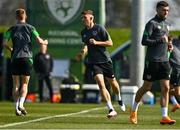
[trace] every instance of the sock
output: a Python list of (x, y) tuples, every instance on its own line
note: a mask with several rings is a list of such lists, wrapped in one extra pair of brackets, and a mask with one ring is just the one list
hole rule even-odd
[(25, 102), (25, 97), (20, 97), (19, 103), (19, 107), (23, 108), (24, 100)]
[(134, 103), (132, 107), (132, 111), (137, 111), (139, 106), (139, 103), (138, 103), (134, 101)]
[(178, 103), (175, 97), (173, 96), (170, 97), (170, 98), (172, 102), (173, 105), (177, 105)]
[(19, 104), (19, 97), (15, 103), (15, 109), (18, 110)]
[(119, 101), (123, 100), (121, 99), (121, 95), (119, 91), (118, 97), (118, 101)]
[(114, 110), (113, 106), (112, 105), (111, 101), (108, 101), (107, 104), (108, 109), (110, 110)]
[(162, 109), (162, 117), (167, 117), (168, 115), (168, 109), (169, 108), (165, 107), (160, 108)]

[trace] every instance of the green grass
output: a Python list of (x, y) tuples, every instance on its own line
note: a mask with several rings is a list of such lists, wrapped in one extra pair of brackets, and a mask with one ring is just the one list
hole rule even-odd
[(160, 117), (161, 119), (160, 113), (160, 109), (159, 105), (152, 106), (148, 105), (144, 105), (140, 106), (138, 115), (138, 125), (134, 125), (129, 123), (129, 113), (128, 109), (125, 113), (119, 111), (119, 109), (116, 105), (116, 109), (118, 112), (118, 116), (115, 118), (110, 120), (106, 118), (106, 116), (107, 110), (104, 108), (105, 104), (66, 104), (58, 103), (60, 104), (41, 103), (43, 104), (37, 103), (26, 103), (26, 107), (28, 111), (29, 112), (27, 116), (19, 117), (15, 116), (13, 107), (12, 103), (8, 102), (1, 102), (0, 105), (0, 129), (2, 129), (2, 127), (1, 126), (14, 123), (30, 121), (41, 118), (46, 117), (71, 113), (74, 113), (94, 108), (101, 107), (102, 109), (79, 114), (60, 117), (52, 117), (48, 119), (44, 120), (31, 122), (24, 124), (19, 125), (15, 125), (3, 128), (4, 129), (179, 129), (180, 127), (180, 111), (178, 110), (174, 113), (170, 113), (171, 117), (173, 117), (178, 122), (174, 125), (160, 125), (159, 123)]

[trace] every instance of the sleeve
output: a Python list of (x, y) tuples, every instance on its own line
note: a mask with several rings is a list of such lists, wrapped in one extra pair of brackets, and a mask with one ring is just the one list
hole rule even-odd
[(100, 27), (100, 33), (102, 41), (111, 41), (111, 38), (109, 34), (105, 28), (104, 27)]
[(39, 35), (39, 34), (35, 28), (35, 27), (32, 26), (32, 33), (34, 37), (38, 37)]
[(10, 40), (11, 36), (11, 29), (9, 29), (3, 34), (3, 38), (6, 40)]
[(148, 22), (145, 27), (145, 29), (143, 35), (142, 41), (142, 45), (149, 46), (156, 46), (158, 44), (164, 43), (165, 41), (165, 40), (160, 38), (156, 39), (152, 39), (151, 37), (153, 33), (154, 29), (154, 23), (152, 22)]

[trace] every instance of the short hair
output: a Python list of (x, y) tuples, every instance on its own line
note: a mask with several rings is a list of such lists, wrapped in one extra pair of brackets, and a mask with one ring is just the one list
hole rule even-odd
[(26, 12), (25, 9), (20, 8), (16, 10), (16, 17), (18, 20), (22, 20), (24, 16), (25, 14), (26, 16)]
[(170, 5), (165, 1), (159, 1), (156, 6), (156, 10), (157, 9), (163, 6), (164, 7), (168, 7)]
[(91, 10), (86, 10), (81, 13), (82, 15), (89, 14), (93, 15), (93, 11)]

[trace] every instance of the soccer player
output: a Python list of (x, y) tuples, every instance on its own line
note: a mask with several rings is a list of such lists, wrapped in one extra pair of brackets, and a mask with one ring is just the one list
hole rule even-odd
[[(32, 67), (33, 62), (32, 57), (32, 43), (31, 38), (34, 37), (39, 44), (43, 44), (47, 45), (48, 41), (40, 38), (38, 33), (35, 28), (31, 25), (26, 23), (26, 19), (27, 17), (26, 12), (25, 10), (20, 8), (15, 11), (17, 22), (14, 26), (10, 27), (4, 35), (4, 39), (3, 43), (6, 48), (10, 50), (12, 54), (11, 59), (12, 72), (13, 84), (13, 92), (12, 92), (15, 104), (15, 112), (17, 116), (25, 115), (28, 113), (27, 112), (24, 106), (24, 102), (28, 91), (28, 85), (30, 77), (30, 74)], [(7, 45), (8, 40), (12, 39), (13, 46), (12, 48)]]
[(111, 55), (107, 52), (106, 47), (114, 45), (108, 33), (105, 28), (99, 25), (94, 23), (94, 18), (93, 11), (91, 10), (87, 10), (82, 12), (82, 20), (85, 27), (82, 31), (81, 33), (82, 37), (82, 41), (84, 45), (81, 51), (77, 56), (77, 60), (79, 60), (87, 54), (88, 61), (88, 65), (91, 70), (93, 74), (92, 75), (97, 83), (99, 87), (102, 96), (106, 102), (109, 110), (109, 112), (107, 116), (109, 118), (115, 117), (117, 114), (111, 102), (111, 98), (109, 93), (106, 88), (104, 80), (104, 76), (106, 78), (112, 87), (113, 91), (115, 92), (118, 97), (118, 102), (122, 111), (125, 111), (125, 106), (121, 98), (119, 85), (114, 75), (112, 63), (110, 56)]
[[(173, 43), (173, 49), (170, 56), (170, 64), (172, 68), (171, 76), (170, 81), (170, 88), (171, 86), (170, 93), (170, 98), (173, 105), (172, 110), (170, 111), (174, 112), (178, 109), (180, 109), (180, 106), (178, 102), (179, 100), (180, 102), (180, 36), (177, 38), (169, 41)], [(177, 97), (178, 101), (176, 100)]]
[(146, 56), (145, 61), (145, 65), (143, 77), (144, 82), (141, 88), (137, 91), (134, 103), (132, 107), (130, 115), (130, 119), (131, 123), (136, 124), (137, 124), (137, 113), (139, 104), (142, 97), (147, 91), (151, 90), (151, 88), (153, 81), (159, 80), (160, 81), (161, 91), (161, 101), (162, 118), (160, 121), (161, 124), (173, 124), (177, 121), (171, 119), (168, 115), (169, 92), (170, 87), (169, 83), (170, 75), (170, 66), (168, 56), (168, 50), (170, 50), (171, 52), (172, 46), (171, 44), (168, 45), (169, 24), (166, 20), (167, 17), (169, 12), (169, 6), (167, 2), (163, 1), (159, 1), (156, 6), (156, 10), (157, 12), (156, 16), (149, 21), (146, 25), (142, 40), (142, 45), (146, 46), (147, 48)]

